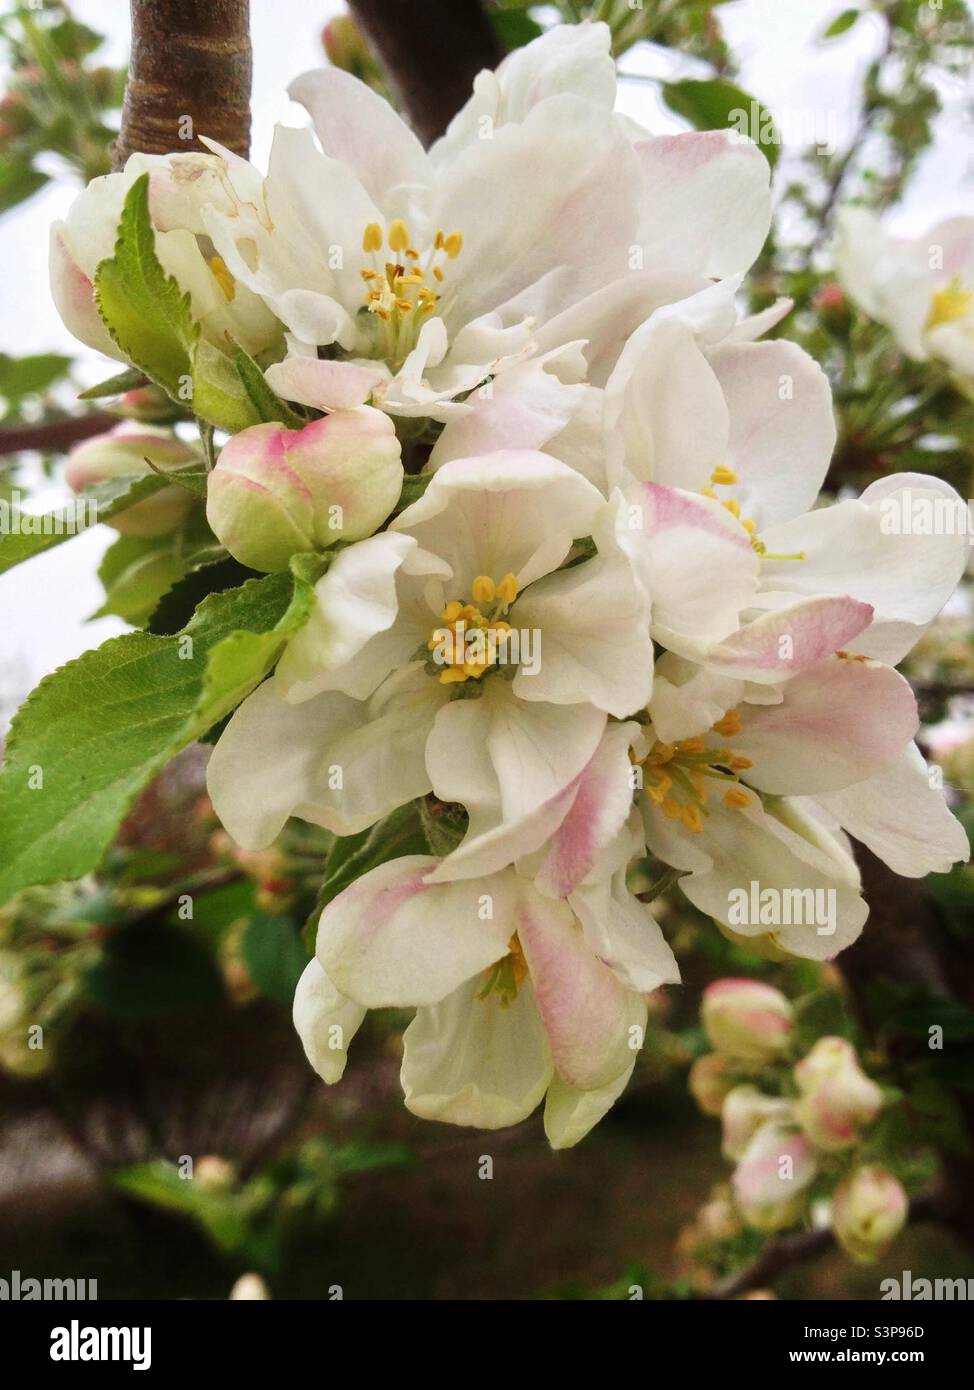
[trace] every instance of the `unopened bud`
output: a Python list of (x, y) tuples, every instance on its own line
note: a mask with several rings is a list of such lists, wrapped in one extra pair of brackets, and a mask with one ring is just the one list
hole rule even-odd
[(781, 1056), (789, 1046), (792, 1028), (792, 1008), (785, 996), (772, 987), (751, 979), (723, 979), (709, 986), (704, 992), (701, 1010), (703, 1024), (715, 1049), (729, 1057), (752, 1061), (766, 1061)]
[(324, 26), (321, 36), (322, 45), (329, 60), (334, 66), (366, 81), (379, 73), (379, 69), (366, 41), (352, 16), (344, 14), (335, 17)]
[(209, 1192), (220, 1193), (228, 1191), (236, 1182), (236, 1173), (232, 1164), (222, 1157), (214, 1155), (205, 1155), (196, 1160), (194, 1167), (194, 1176), (200, 1187)]
[(725, 1099), (736, 1083), (728, 1074), (729, 1059), (717, 1053), (710, 1053), (696, 1059), (690, 1069), (688, 1080), (689, 1090), (703, 1114), (715, 1116), (720, 1115)]
[[(141, 431), (124, 426), (84, 441), (70, 451), (65, 471), (66, 482), (76, 492), (94, 484), (121, 477), (149, 475), (153, 472), (150, 463), (163, 470), (185, 467), (199, 458), (191, 447), (173, 435), (146, 430)], [(122, 534), (141, 537), (154, 537), (178, 530), (194, 505), (193, 495), (180, 486), (168, 486), (122, 512), (107, 523)]]
[(837, 1037), (823, 1037), (818, 1040), (809, 1055), (795, 1066), (794, 1075), (801, 1095), (795, 1107), (796, 1115), (806, 1134), (817, 1147), (826, 1151), (837, 1151), (850, 1147), (859, 1140), (861, 1129), (874, 1121), (882, 1108), (883, 1100), (881, 1088), (862, 1071), (854, 1047), (844, 1039)]
[(752, 1137), (732, 1177), (732, 1186), (738, 1207), (747, 1224), (763, 1231), (777, 1231), (795, 1223), (802, 1214), (805, 1201), (805, 1191), (815, 1176), (817, 1167), (810, 1144), (804, 1135), (789, 1126), (772, 1122), (760, 1127)]
[(832, 1211), (832, 1227), (837, 1240), (850, 1257), (860, 1263), (870, 1263), (883, 1255), (903, 1227), (908, 1214), (908, 1198), (900, 1182), (887, 1170), (877, 1164), (858, 1168), (838, 1185), (833, 1196)]
[(172, 420), (176, 413), (172, 402), (159, 387), (150, 384), (124, 393), (110, 406), (113, 413), (143, 423), (155, 424)]
[(266, 1284), (259, 1274), (253, 1273), (247, 1273), (238, 1278), (229, 1295), (230, 1300), (257, 1301), (269, 1300), (271, 1296)]
[(372, 534), (390, 514), (400, 495), (403, 475), (400, 445), (391, 419), (381, 411), (364, 406), (354, 410), (339, 411), (293, 431), (273, 422), (252, 426), (229, 439), (209, 480), (206, 517), (220, 541), (241, 563), (268, 573), (286, 569), (292, 555), (326, 548), (340, 540), (354, 541)]
[(792, 1102), (781, 1098), (767, 1096), (752, 1085), (741, 1085), (734, 1088), (726, 1097), (721, 1112), (723, 1132), (722, 1149), (725, 1157), (733, 1161), (740, 1160), (754, 1135), (761, 1126), (771, 1121), (786, 1122), (791, 1118)]

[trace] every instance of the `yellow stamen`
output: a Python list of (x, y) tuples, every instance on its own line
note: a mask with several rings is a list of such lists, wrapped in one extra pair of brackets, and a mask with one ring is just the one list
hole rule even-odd
[(473, 580), (471, 587), (471, 594), (476, 603), (490, 603), (494, 601), (496, 593), (496, 586), (493, 580), (488, 576), (480, 575)]
[(974, 294), (963, 289), (956, 278), (947, 286), (932, 293), (929, 314), (925, 325), (928, 329), (964, 318), (970, 313), (974, 304)]
[(403, 219), (394, 219), (390, 224), (388, 230), (388, 244), (393, 251), (400, 252), (406, 251), (410, 245), (411, 241), (406, 224)]
[(382, 231), (378, 223), (368, 223), (364, 231), (362, 245), (364, 251), (368, 253), (373, 253), (379, 251), (382, 246)]
[(740, 503), (735, 499), (724, 501), (723, 506), (736, 518), (740, 518)]
[(733, 756), (730, 760), (728, 765), (733, 770), (739, 771), (749, 769), (753, 767), (753, 761), (747, 758), (738, 756)]
[(450, 259), (454, 259), (458, 257), (463, 247), (463, 234), (458, 231), (453, 231), (444, 239), (443, 248)]
[(743, 809), (751, 804), (751, 797), (745, 792), (738, 788), (734, 788), (726, 792), (724, 797), (724, 801), (727, 806), (737, 809)]
[(713, 485), (727, 486), (732, 485), (738, 481), (738, 474), (731, 468), (724, 465), (719, 465), (713, 470), (710, 480)]
[(515, 574), (508, 572), (496, 587), (496, 597), (507, 606), (511, 605), (517, 597), (518, 591), (518, 583)]
[(700, 833), (702, 830), (702, 819), (700, 811), (698, 807), (692, 804), (686, 804), (681, 811), (681, 820), (685, 827), (693, 833)]
[(215, 254), (209, 261), (209, 266), (227, 301), (232, 302), (235, 295), (235, 280), (222, 258)]
[(742, 723), (740, 715), (737, 710), (729, 710), (712, 727), (714, 731), (727, 738), (733, 737), (740, 733), (742, 728)]

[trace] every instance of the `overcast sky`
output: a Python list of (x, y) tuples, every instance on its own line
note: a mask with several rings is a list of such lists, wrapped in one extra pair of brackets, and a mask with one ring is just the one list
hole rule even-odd
[[(778, 119), (786, 146), (804, 144), (804, 132), (824, 130), (844, 143), (855, 124), (857, 80), (878, 49), (880, 23), (867, 15), (848, 34), (823, 45), (816, 38), (843, 5), (832, 0), (734, 0), (720, 8), (720, 18), (741, 66), (741, 84), (770, 107)], [(84, 622), (103, 598), (95, 573), (100, 555), (114, 534), (101, 526), (0, 577), (0, 714), (44, 674), (125, 627), (114, 619)], [(60, 323), (47, 294), (47, 233), (50, 222), (62, 215), (76, 190), (62, 181), (39, 193), (27, 207), (0, 219), (0, 255), (4, 312), (0, 321), (0, 348), (14, 354), (78, 348)], [(335, 0), (252, 0), (254, 48), (253, 159), (264, 164), (274, 123), (305, 124), (304, 112), (288, 101), (285, 89), (292, 76), (323, 61), (319, 37), (324, 22), (344, 7)], [(972, 92), (956, 82), (942, 91), (946, 108), (934, 147), (924, 158), (907, 200), (890, 221), (898, 230), (915, 235), (944, 214), (972, 210), (974, 179), (968, 115)], [(128, 48), (128, 7), (123, 0), (73, 0), (75, 16), (107, 35), (104, 61), (124, 63)], [(680, 123), (661, 106), (651, 82), (623, 82), (620, 106), (644, 125), (657, 130), (680, 128)], [(674, 73), (674, 56), (645, 47), (626, 54), (623, 70), (645, 76)], [(111, 373), (112, 365), (90, 353), (78, 373), (87, 384)], [(678, 75), (697, 75), (692, 61), (676, 59)], [(60, 501), (62, 490), (54, 483), (46, 488), (44, 503)]]

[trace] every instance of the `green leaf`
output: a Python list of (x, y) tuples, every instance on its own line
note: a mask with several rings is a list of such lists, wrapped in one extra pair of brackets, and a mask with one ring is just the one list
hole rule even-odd
[(685, 119), (697, 130), (733, 128), (755, 140), (773, 168), (780, 152), (780, 139), (772, 116), (768, 108), (735, 84), (720, 78), (703, 80), (689, 79), (662, 83), (662, 96), (668, 108)]
[(80, 393), (77, 399), (82, 400), (97, 399), (116, 396), (146, 385), (148, 379), (143, 372), (135, 368), (131, 368), (114, 375)]
[(200, 339), (193, 352), (192, 369), (192, 406), (196, 415), (216, 427), (233, 434), (261, 422), (262, 418), (246, 389), (231, 359), (204, 339)]
[(0, 160), (0, 213), (6, 212), (29, 198), (49, 181), (49, 176), (35, 168), (29, 161), (21, 159), (13, 160)]
[(193, 477), (199, 470), (171, 470), (164, 475), (154, 473), (120, 477), (84, 490), (75, 501), (51, 512), (40, 514), (27, 513), (9, 504), (0, 504), (5, 524), (0, 532), (0, 574), (82, 532), (99, 523), (106, 522), (173, 483)]
[(523, 7), (489, 11), (489, 19), (504, 48), (509, 51), (526, 45), (543, 33), (542, 27), (531, 17), (528, 6)]
[(850, 30), (860, 17), (861, 11), (855, 8), (850, 8), (841, 12), (825, 29), (822, 34), (822, 39), (827, 40), (838, 36)]
[(240, 380), (254, 408), (263, 422), (279, 422), (291, 429), (300, 429), (308, 422), (291, 409), (268, 384), (259, 366), (240, 345), (234, 344), (233, 361)]
[(162, 636), (141, 632), (126, 634), (64, 666), (41, 682), (19, 711), (9, 732), (0, 779), (0, 903), (27, 885), (79, 877), (97, 866), (136, 794), (178, 750), (208, 730), (255, 687), (274, 663), (290, 631), (308, 614), (306, 586), (281, 573), (205, 599), (180, 635)]
[(241, 942), (241, 951), (248, 974), (256, 987), (267, 996), (289, 1006), (293, 1001), (296, 986), (309, 958), (300, 936), (288, 919), (258, 912), (248, 923)]
[(172, 537), (150, 538), (122, 535), (106, 550), (97, 573), (106, 592), (105, 601), (91, 618), (114, 615), (135, 626), (142, 626), (148, 621), (161, 599), (182, 576), (184, 567), (175, 550)]
[(31, 355), (18, 358), (0, 352), (0, 394), (13, 409), (24, 397), (42, 394), (53, 384), (65, 376), (73, 360), (65, 355), (50, 353)]
[(125, 199), (113, 256), (102, 261), (95, 270), (95, 294), (97, 306), (112, 338), (130, 360), (177, 401), (185, 398), (187, 384), (193, 376), (192, 358), (199, 336), (199, 326), (192, 318), (189, 294), (183, 294), (176, 281), (165, 273), (157, 257), (148, 201), (149, 174), (145, 173), (135, 181)]

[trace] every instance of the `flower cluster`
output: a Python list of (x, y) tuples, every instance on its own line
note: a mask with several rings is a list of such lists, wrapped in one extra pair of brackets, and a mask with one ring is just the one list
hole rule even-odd
[(279, 416), (232, 434), (208, 479), (207, 520), (226, 550), (254, 571), (285, 571), (296, 554), (321, 557), (307, 621), (290, 636), (272, 677), (245, 699), (216, 744), (208, 788), (227, 831), (248, 851), (267, 847), (293, 815), (343, 837), (362, 836), (406, 804), (431, 796), (451, 811), (455, 842), (372, 866), (325, 907), (294, 1015), (311, 1063), (327, 1082), (342, 1076), (349, 1042), (369, 1008), (413, 1007), (401, 1074), (408, 1107), (421, 1116), (491, 1128), (520, 1121), (545, 1098), (545, 1129), (553, 1146), (577, 1143), (624, 1089), (643, 1041), (648, 995), (680, 974), (650, 907), (630, 890), (626, 869), (651, 855), (678, 872), (687, 899), (755, 948), (827, 959), (856, 937), (867, 914), (846, 830), (906, 875), (945, 869), (968, 849), (913, 742), (918, 716), (909, 684), (893, 669), (944, 605), (964, 568), (964, 537), (890, 533), (889, 500), (954, 496), (937, 478), (899, 474), (829, 508), (815, 508), (836, 436), (828, 384), (820, 368), (794, 343), (760, 340), (791, 306), (741, 318), (736, 293), (769, 228), (768, 166), (760, 150), (731, 131), (652, 136), (614, 112), (615, 72), (604, 24), (557, 27), (478, 78), (469, 101), (429, 152), (376, 93), (336, 68), (299, 77), (290, 92), (311, 114), (314, 130), (277, 129), (266, 176), (229, 151), (130, 160), (124, 172), (93, 183), (53, 234), (53, 285), (64, 319), (83, 340), (116, 353), (91, 292), (127, 193), (146, 174), (158, 258), (188, 297), (211, 353), (239, 344), (258, 359)]
[(866, 1263), (881, 1257), (905, 1222), (908, 1204), (904, 1189), (895, 1176), (878, 1164), (864, 1161), (863, 1142), (884, 1107), (884, 1091), (862, 1069), (855, 1049), (844, 1037), (823, 1036), (798, 1060), (792, 1008), (787, 998), (771, 986), (749, 979), (723, 979), (707, 987), (700, 1014), (713, 1051), (698, 1058), (691, 1070), (690, 1087), (703, 1112), (721, 1116), (723, 1157), (736, 1164), (731, 1183), (735, 1213), (749, 1226), (763, 1232), (778, 1231), (807, 1219), (826, 1189), (829, 1218), (836, 1239), (853, 1259)]

